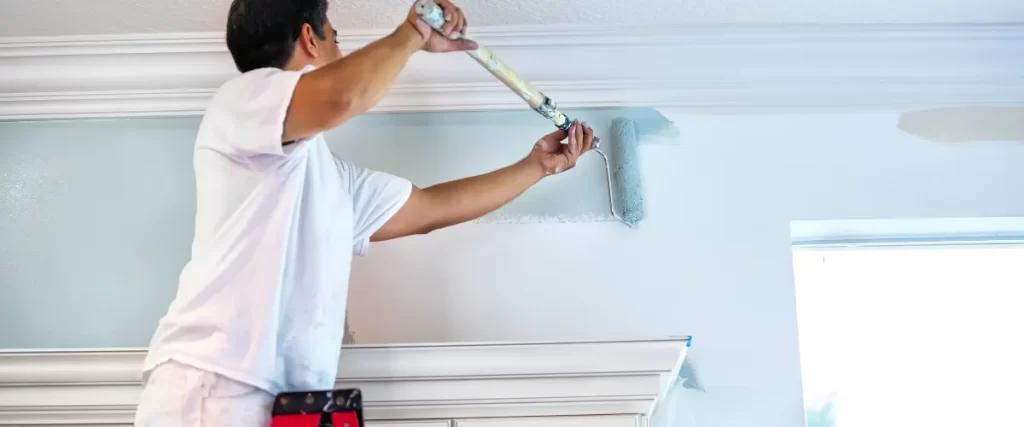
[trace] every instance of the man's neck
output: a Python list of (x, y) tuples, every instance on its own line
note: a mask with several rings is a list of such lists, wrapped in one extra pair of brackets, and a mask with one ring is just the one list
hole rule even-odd
[(303, 61), (297, 61), (293, 60), (288, 63), (283, 69), (286, 71), (300, 71), (304, 70), (308, 66), (313, 64)]

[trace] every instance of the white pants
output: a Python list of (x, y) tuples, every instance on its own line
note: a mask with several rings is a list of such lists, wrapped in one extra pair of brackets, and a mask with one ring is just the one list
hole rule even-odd
[(135, 418), (135, 427), (266, 427), (270, 425), (274, 396), (263, 390), (205, 371), (172, 361), (160, 365), (150, 372), (144, 383), (140, 401)]

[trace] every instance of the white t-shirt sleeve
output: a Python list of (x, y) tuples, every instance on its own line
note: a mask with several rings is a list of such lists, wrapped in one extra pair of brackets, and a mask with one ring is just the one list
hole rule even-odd
[(229, 155), (243, 158), (259, 155), (285, 156), (282, 142), (284, 123), (294, 90), (302, 72), (267, 68), (250, 71), (234, 79), (222, 86), (210, 104), (208, 115), (218, 137), (213, 139), (219, 146), (215, 148)]
[(362, 256), (368, 252), (371, 236), (396, 214), (406, 202), (411, 194), (412, 184), (409, 180), (387, 173), (359, 167), (353, 165), (344, 160), (336, 158), (339, 169), (348, 182), (353, 206), (353, 255)]

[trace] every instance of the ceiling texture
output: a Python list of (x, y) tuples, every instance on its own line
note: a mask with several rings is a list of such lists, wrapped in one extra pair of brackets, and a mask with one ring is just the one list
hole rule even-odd
[[(463, 0), (457, 4), (466, 11), (471, 26), (501, 26), (542, 25), (554, 30), (569, 28), (610, 29), (617, 27), (673, 27), (693, 25), (755, 24), (760, 25), (809, 24), (954, 24), (1015, 23), (1024, 22), (1024, 0), (652, 0)], [(0, 0), (0, 37), (6, 37), (201, 32), (222, 32), (229, 0)], [(413, 0), (331, 0), (331, 20), (342, 31), (388, 29), (400, 22)]]

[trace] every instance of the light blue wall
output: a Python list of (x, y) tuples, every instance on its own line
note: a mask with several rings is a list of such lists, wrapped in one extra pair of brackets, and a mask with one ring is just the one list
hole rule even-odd
[(190, 143), (198, 122), (194, 120), (168, 120), (14, 123), (0, 123), (0, 159), (3, 195), (0, 204), (0, 277), (3, 293), (0, 304), (0, 348), (116, 347), (145, 345), (175, 290), (175, 280), (188, 255), (195, 206)]
[[(195, 207), (192, 149), (199, 118), (169, 119), (45, 121), (0, 123), (3, 198), (0, 202), (0, 280), (5, 294), (0, 300), (0, 348), (144, 347), (172, 297), (180, 269), (188, 259)], [(529, 111), (501, 113), (395, 114), (362, 116), (327, 135), (333, 151), (357, 164), (402, 175), (423, 186), (486, 172), (512, 163), (527, 155), (537, 138), (555, 129), (542, 118)], [(487, 219), (493, 220), (502, 215), (574, 215), (605, 214), (607, 207), (603, 165), (593, 156), (569, 173), (547, 179)], [(607, 129), (617, 110), (589, 110), (583, 115), (607, 140)]]

